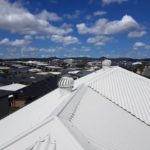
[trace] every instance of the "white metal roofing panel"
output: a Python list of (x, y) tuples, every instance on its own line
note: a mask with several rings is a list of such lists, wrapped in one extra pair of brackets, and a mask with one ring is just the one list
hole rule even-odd
[(50, 74), (57, 75), (61, 75), (63, 73), (59, 72), (49, 72)]
[[(30, 130), (26, 131), (26, 132), (19, 136), (10, 143), (7, 144), (2, 147), (0, 147), (0, 150), (4, 149), (7, 150), (63, 150), (61, 149), (68, 150), (85, 150), (83, 145), (77, 141), (68, 129), (62, 122), (58, 117), (52, 117), (47, 120), (45, 120), (40, 124), (34, 127)], [(92, 150), (88, 148), (87, 148), (86, 150)]]
[(150, 149), (150, 145), (149, 141), (150, 137), (150, 127), (148, 126), (144, 123), (140, 121), (110, 101), (109, 101), (104, 97), (96, 92), (92, 89), (88, 88), (86, 92), (84, 94), (81, 100), (71, 121), (73, 124), (75, 126), (82, 132), (85, 137), (87, 137), (89, 142), (99, 149), (106, 150), (148, 150)]
[(66, 96), (62, 97), (58, 89), (55, 90), (49, 93), (41, 98), (26, 106), (5, 118), (1, 120), (0, 121), (0, 145), (14, 138), (14, 137), (31, 128), (37, 124), (41, 122), (45, 119), (51, 116), (52, 112), (60, 105), (66, 100)]
[[(147, 105), (150, 82), (149, 80), (137, 75), (124, 70), (118, 67), (111, 67), (107, 69), (102, 69), (75, 81), (75, 87), (77, 90), (66, 95), (62, 96), (58, 88), (48, 94), (4, 119), (0, 121), (0, 146), (7, 141), (12, 140), (17, 136), (33, 128), (36, 124), (42, 123), (52, 115), (57, 115), (60, 111), (59, 117), (65, 119), (70, 119), (70, 115), (72, 115), (70, 120), (73, 125), (69, 128), (73, 128), (74, 124), (81, 132), (86, 137), (88, 137), (89, 143), (91, 143), (99, 149), (116, 150), (149, 150), (150, 148), (149, 142), (150, 136), (150, 128), (146, 125), (131, 115), (142, 117), (138, 119), (146, 122), (148, 117), (149, 116), (143, 117), (147, 113), (149, 106), (149, 102)], [(57, 136), (56, 147), (60, 150), (64, 149), (67, 150), (83, 150), (82, 146), (77, 142), (78, 140), (82, 141), (82, 138), (76, 137), (76, 140), (71, 133), (68, 138), (64, 138), (67, 133), (68, 129), (63, 130), (59, 123), (55, 123), (55, 130), (51, 130), (50, 126), (47, 128), (43, 127), (43, 132), (36, 133), (36, 137), (42, 134), (42, 137), (44, 137), (52, 131), (55, 138)], [(34, 138), (34, 134), (32, 131), (31, 137), (26, 142), (18, 141), (27, 144), (35, 144), (38, 138)], [(78, 87), (84, 83), (90, 87), (77, 92), (80, 88)], [(142, 94), (138, 91), (142, 89), (147, 93)], [(144, 105), (140, 103), (142, 103), (140, 99), (144, 98)], [(128, 112), (133, 113), (130, 115)], [(130, 91), (133, 91), (132, 95)], [(73, 101), (70, 104), (69, 101)], [(60, 146), (57, 146), (58, 142)], [(131, 84), (130, 88), (128, 86)], [(145, 107), (146, 103), (147, 104), (146, 108)], [(141, 120), (144, 118), (146, 120)], [(84, 149), (89, 149), (89, 147)], [(135, 103), (135, 106), (132, 104)], [(69, 140), (72, 139), (72, 142)], [(12, 146), (12, 150), (14, 150)]]
[(90, 87), (105, 97), (109, 100), (121, 107), (142, 121), (149, 125), (150, 125), (150, 80), (135, 74), (119, 67), (116, 67), (111, 71), (103, 74), (103, 76), (101, 76), (96, 79), (89, 84)]
[(0, 87), (0, 90), (12, 91), (16, 91), (21, 89), (27, 86), (22, 84), (16, 83), (14, 83), (12, 84)]
[(102, 69), (98, 70), (94, 72), (80, 78), (76, 80), (75, 81), (75, 85), (74, 86), (75, 88), (83, 84), (87, 84), (92, 81), (96, 78), (98, 78), (98, 77), (103, 75), (103, 74), (111, 71), (116, 67), (111, 67), (108, 69), (104, 69), (106, 70)]
[(77, 74), (81, 71), (76, 70), (74, 71), (70, 71), (67, 73), (72, 74)]

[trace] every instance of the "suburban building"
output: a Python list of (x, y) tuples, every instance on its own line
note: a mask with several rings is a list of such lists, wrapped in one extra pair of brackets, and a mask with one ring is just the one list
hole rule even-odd
[(9, 114), (10, 102), (10, 98), (12, 97), (12, 93), (13, 92), (9, 91), (0, 90), (0, 119), (4, 117)]
[(150, 78), (150, 64), (149, 66), (145, 66), (143, 73), (143, 76), (148, 77), (146, 78)]

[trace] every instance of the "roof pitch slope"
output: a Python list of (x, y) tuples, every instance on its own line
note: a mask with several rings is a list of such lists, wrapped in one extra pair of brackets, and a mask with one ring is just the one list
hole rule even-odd
[[(83, 146), (82, 144), (88, 142), (95, 148), (100, 149), (106, 149), (110, 150), (114, 149), (118, 150), (135, 149), (141, 150), (140, 144), (136, 144), (137, 140), (147, 150), (150, 148), (147, 140), (142, 141), (141, 139), (146, 135), (146, 139), (150, 138), (150, 132), (149, 128), (150, 127), (140, 122), (142, 121), (149, 125), (150, 125), (150, 101), (150, 80), (125, 70), (119, 67), (110, 67), (108, 68), (97, 71), (75, 81), (75, 90), (67, 95), (62, 96), (58, 88), (57, 89), (13, 114), (9, 116), (0, 122), (0, 133), (1, 131), (0, 143), (7, 145), (7, 141), (14, 141), (18, 135), (31, 133), (30, 136), (26, 136), (27, 139), (23, 137), (24, 142), (18, 139), (18, 141), (23, 143), (32, 148), (36, 149), (39, 145), (43, 147), (50, 140), (49, 136), (53, 135), (57, 140), (55, 144), (50, 145), (54, 150), (56, 145), (57, 149), (60, 150), (65, 146), (64, 150), (81, 150), (90, 149), (87, 143)], [(55, 119), (47, 127), (43, 124), (54, 115), (56, 119)], [(107, 110), (116, 119), (109, 117), (105, 120), (105, 111), (107, 114)], [(118, 124), (120, 131), (119, 136), (115, 132)], [(44, 145), (36, 138), (38, 137), (44, 139)], [(42, 131), (38, 130), (35, 133), (35, 128), (39, 129), (43, 127)], [(109, 125), (109, 131), (107, 131), (106, 125)], [(132, 136), (126, 136), (130, 131)], [(126, 143), (124, 137), (129, 137)], [(7, 130), (3, 131), (5, 128), (7, 124)], [(125, 132), (123, 129), (127, 124)], [(119, 115), (119, 119), (114, 116)], [(43, 138), (48, 136), (48, 140)], [(14, 150), (12, 146), (9, 150)], [(97, 117), (101, 114), (101, 118)], [(108, 124), (113, 120), (112, 124)], [(137, 132), (139, 128), (141, 132)], [(142, 136), (138, 135), (142, 132)], [(116, 139), (113, 137), (116, 134)], [(83, 143), (78, 142), (83, 140)], [(18, 120), (20, 123), (16, 124)], [(114, 112), (111, 112), (113, 108)], [(115, 130), (112, 130), (114, 126)], [(87, 137), (88, 141), (85, 141)], [(123, 122), (120, 126), (121, 121)], [(74, 144), (78, 147), (77, 149)], [(69, 136), (65, 136), (69, 134)]]
[(66, 95), (62, 96), (59, 91), (59, 89), (57, 89), (47, 94), (41, 98), (26, 106), (12, 114), (5, 118), (1, 120), (0, 121), (0, 145), (1, 145), (13, 139), (17, 136), (24, 132), (25, 132), (41, 122), (43, 122), (45, 119), (50, 117), (55, 110), (56, 112), (58, 107), (59, 107), (68, 100), (70, 95)]
[[(65, 117), (68, 116), (72, 116), (73, 113), (76, 106), (79, 102), (79, 101), (76, 102), (77, 99), (81, 100), (80, 99), (86, 90), (84, 86), (80, 86), (76, 91), (71, 94), (70, 94), (69, 98), (65, 98), (69, 100), (70, 101), (65, 101), (62, 106), (62, 104), (57, 107), (52, 114), (55, 116), (51, 116), (47, 117), (47, 118), (38, 124), (23, 132), (20, 135), (13, 138), (9, 141), (0, 146), (0, 150), (2, 149), (9, 150), (18, 149), (19, 147), (23, 148), (24, 147), (28, 147), (29, 150), (31, 149), (46, 150), (47, 147), (54, 148), (56, 144), (58, 150), (61, 150), (62, 146), (62, 144), (65, 144), (63, 147), (66, 150), (75, 149), (80, 150), (96, 150), (77, 129), (78, 128), (74, 128), (73, 124), (71, 124), (69, 117)], [(54, 138), (56, 142), (52, 142), (46, 138), (47, 139), (43, 138), (50, 133)], [(67, 141), (68, 141), (68, 145), (65, 143), (64, 136)], [(68, 135), (72, 137), (68, 138), (67, 134), (71, 134), (70, 135)], [(64, 130), (63, 128), (65, 128), (66, 132), (64, 135)], [(70, 107), (70, 103), (72, 107), (71, 106), (68, 110), (68, 104)], [(73, 106), (72, 104), (73, 101)], [(40, 139), (38, 138), (41, 137)]]
[(150, 138), (150, 127), (125, 111), (120, 107), (119, 107), (97, 92), (89, 87), (88, 87), (86, 91), (84, 92), (81, 100), (77, 107), (75, 112), (71, 120), (72, 124), (87, 138), (90, 143), (98, 149), (111, 150), (149, 150), (150, 148), (149, 140)]
[(115, 69), (117, 67), (114, 66), (112, 66), (107, 69), (101, 69), (87, 75), (80, 78), (76, 80), (75, 79), (75, 83), (74, 87), (76, 88), (83, 84), (89, 84), (87, 83), (91, 82), (96, 79), (99, 78), (99, 77), (104, 75), (105, 74), (109, 73)]
[[(48, 119), (44, 121), (40, 124), (31, 129), (24, 133), (19, 136), (11, 142), (4, 145), (0, 147), (1, 150), (5, 149), (6, 150), (20, 150), (18, 149), (27, 150), (63, 150), (61, 149), (70, 150), (95, 150), (93, 149), (92, 149), (83, 144), (82, 144), (84, 140), (80, 138), (80, 143), (71, 133), (69, 129), (68, 131), (68, 127), (58, 118), (59, 117), (53, 116)], [(85, 144), (89, 145), (88, 143)]]
[[(74, 93), (70, 93), (72, 94), (62, 96), (60, 91), (58, 89), (55, 90), (49, 93), (30, 104), (26, 106), (12, 114), (8, 116), (0, 121), (0, 134), (1, 132), (0, 141), (0, 145), (12, 139), (23, 132), (31, 128), (40, 122), (41, 122), (46, 118), (52, 115), (52, 113), (54, 113), (61, 104), (70, 99), (67, 97), (69, 97)], [(103, 72), (102, 70), (98, 71), (95, 71), (97, 72), (88, 75), (75, 81), (75, 88), (77, 88), (84, 83), (86, 83), (88, 82), (96, 76), (97, 76)], [(6, 129), (7, 126), (7, 131)]]
[(89, 83), (89, 87), (91, 88), (109, 100), (125, 110), (137, 118), (145, 123), (145, 124), (150, 125), (150, 80), (141, 76), (131, 72), (119, 67), (117, 67), (113, 69), (113, 71), (105, 73), (101, 76), (98, 77)]

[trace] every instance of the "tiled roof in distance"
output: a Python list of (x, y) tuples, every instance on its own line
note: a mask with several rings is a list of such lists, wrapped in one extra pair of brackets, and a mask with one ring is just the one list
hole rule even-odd
[(92, 80), (89, 84), (89, 88), (90, 87), (106, 98), (122, 108), (133, 115), (134, 116), (148, 125), (150, 125), (150, 83), (149, 79), (147, 79), (139, 75), (138, 75), (126, 70), (119, 67), (114, 67), (109, 71), (98, 77), (93, 81)]

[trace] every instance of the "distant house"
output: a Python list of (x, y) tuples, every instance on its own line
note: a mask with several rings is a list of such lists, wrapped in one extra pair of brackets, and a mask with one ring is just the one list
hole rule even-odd
[(15, 92), (27, 86), (22, 84), (16, 83), (12, 83), (14, 84), (11, 84), (3, 86), (0, 87), (0, 90), (11, 91)]
[(143, 73), (143, 77), (144, 75), (145, 77), (150, 78), (150, 66), (145, 66)]
[(10, 67), (4, 66), (0, 66), (0, 71), (4, 73), (8, 73), (10, 71)]
[(17, 74), (21, 73), (25, 73), (28, 72), (29, 67), (18, 64), (13, 64), (11, 67), (11, 72)]
[(9, 114), (9, 110), (10, 104), (9, 97), (10, 97), (12, 93), (13, 92), (9, 91), (0, 90), (0, 119), (4, 117)]
[(73, 59), (64, 59), (64, 63), (69, 64), (67, 65), (72, 65), (74, 61)]
[[(12, 100), (11, 101), (13, 102), (11, 102), (9, 107), (13, 107), (14, 108), (18, 107), (19, 108), (24, 106), (24, 102), (18, 100), (18, 94), (16, 94), (20, 92), (19, 91), (25, 87), (27, 86), (22, 84), (17, 83), (13, 83), (13, 84), (2, 86), (1, 85), (0, 90), (6, 91), (4, 92), (6, 93), (11, 91), (12, 95)], [(2, 104), (2, 107), (5, 107), (5, 104)]]
[(62, 67), (56, 66), (46, 66), (46, 68), (45, 66), (46, 70), (51, 71), (59, 71), (63, 69)]
[(31, 86), (28, 86), (17, 92), (18, 99), (26, 102), (24, 103), (27, 104), (44, 95), (53, 90), (57, 87), (57, 83), (58, 79), (57, 77), (53, 77), (49, 76), (51, 77), (46, 77), (46, 78), (39, 81), (30, 85)]

